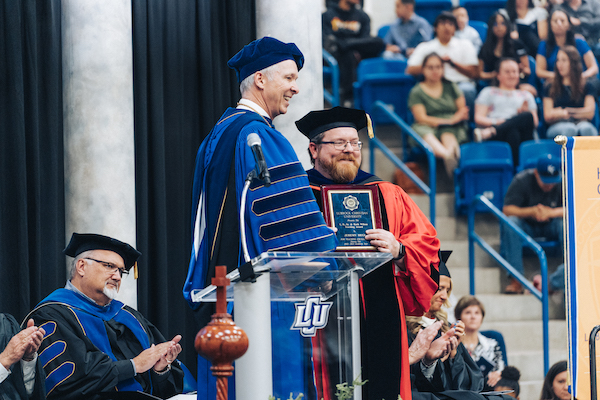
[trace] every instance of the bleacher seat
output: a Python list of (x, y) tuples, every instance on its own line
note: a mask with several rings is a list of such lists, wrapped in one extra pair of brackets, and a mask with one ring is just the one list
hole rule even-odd
[(381, 38), (382, 39), (384, 39), (387, 33), (390, 29), (391, 25), (384, 25), (378, 29), (378, 31), (377, 36)]
[(469, 26), (474, 27), (472, 28), (476, 29), (479, 34), (482, 41), (483, 42), (485, 42), (487, 34), (488, 26), (486, 22), (475, 20), (471, 20), (470, 18), (469, 22)]
[(479, 331), (482, 335), (495, 340), (497, 341), (500, 348), (505, 366), (508, 365), (507, 355), (505, 342), (503, 336), (499, 331), (493, 330), (487, 330), (485, 331)]
[(416, 0), (414, 10), (416, 14), (426, 19), (429, 23), (433, 25), (435, 18), (443, 11), (450, 11), (453, 5), (451, 0)]
[(480, 21), (487, 22), (492, 13), (501, 8), (505, 8), (506, 4), (506, 0), (461, 0), (459, 4), (467, 10), (470, 20)]
[(561, 155), (561, 146), (557, 144), (551, 139), (543, 139), (541, 140), (531, 140), (523, 142), (519, 147), (519, 160), (516, 171), (519, 172), (525, 169), (535, 168), (538, 158), (546, 154), (550, 154), (560, 159)]
[[(330, 53), (323, 49), (322, 51), (323, 59), (323, 87), (324, 99), (333, 107), (340, 105), (339, 86), (339, 67), (337, 61)], [(327, 86), (332, 89), (328, 91)]]
[(354, 104), (355, 108), (363, 109), (368, 112), (375, 123), (386, 124), (390, 122), (382, 113), (373, 112), (372, 105), (375, 101), (380, 100), (385, 103), (390, 105), (397, 114), (406, 121), (408, 114), (408, 94), (415, 83), (415, 79), (411, 76), (404, 73), (406, 66), (406, 61), (402, 60), (388, 60), (381, 58), (372, 58), (361, 61), (357, 69), (357, 80), (354, 84)]
[[(496, 141), (487, 141), (480, 143), (468, 143), (461, 145), (461, 156), (459, 165), (455, 172), (454, 182), (455, 188), (455, 210), (457, 215), (466, 213), (475, 195), (485, 195), (497, 208), (502, 209), (504, 196), (512, 180), (514, 169), (511, 148), (507, 143)], [(487, 211), (482, 205), (475, 210), (480, 212)]]

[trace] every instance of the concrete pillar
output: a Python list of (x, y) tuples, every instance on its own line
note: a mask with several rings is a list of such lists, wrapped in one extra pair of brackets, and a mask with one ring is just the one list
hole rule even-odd
[(256, 0), (257, 39), (264, 36), (272, 36), (284, 42), (294, 42), (304, 54), (305, 64), (299, 75), (299, 94), (293, 97), (286, 114), (278, 116), (274, 121), (275, 126), (290, 141), (305, 169), (311, 168), (310, 159), (307, 152), (308, 140), (297, 129), (294, 122), (310, 111), (323, 109), (322, 66), (322, 37), (321, 14), (323, 10), (322, 0)]
[[(63, 84), (65, 163), (66, 225), (66, 240), (70, 238), (72, 232), (105, 234), (136, 246), (133, 108), (132, 15), (130, 0), (62, 0)], [(137, 305), (136, 283), (132, 275), (123, 280), (118, 299), (133, 307)]]

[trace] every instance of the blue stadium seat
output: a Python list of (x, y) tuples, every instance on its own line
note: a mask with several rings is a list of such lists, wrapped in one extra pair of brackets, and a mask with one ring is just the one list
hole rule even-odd
[(487, 22), (492, 13), (501, 8), (505, 8), (506, 4), (506, 0), (461, 0), (459, 4), (467, 10), (470, 20), (480, 21)]
[(546, 154), (551, 154), (560, 159), (561, 155), (561, 146), (557, 144), (551, 139), (543, 139), (541, 140), (531, 140), (523, 142), (519, 147), (519, 161), (515, 171), (519, 172), (525, 169), (535, 168), (538, 158)]
[[(497, 208), (502, 209), (504, 196), (512, 180), (514, 169), (511, 148), (506, 142), (488, 141), (480, 143), (468, 143), (461, 145), (461, 156), (459, 165), (455, 172), (454, 184), (455, 188), (455, 210), (457, 215), (466, 213), (475, 195), (485, 195)], [(478, 206), (476, 212), (483, 212), (487, 210), (482, 206)]]
[(385, 25), (381, 27), (380, 27), (378, 31), (377, 36), (381, 38), (382, 39), (384, 39), (387, 33), (390, 29), (391, 25)]
[(433, 25), (435, 18), (443, 11), (450, 11), (453, 5), (451, 0), (416, 0), (414, 10), (416, 14), (426, 19), (429, 23)]
[[(324, 99), (333, 107), (340, 105), (339, 86), (339, 67), (336, 59), (324, 49), (322, 50), (323, 58), (323, 87)], [(330, 90), (326, 89), (328, 85), (332, 89)]]
[(493, 330), (487, 330), (485, 331), (479, 331), (482, 335), (495, 340), (497, 341), (499, 346), (501, 350), (502, 356), (505, 366), (508, 365), (506, 347), (505, 342), (503, 336), (499, 331)]
[(363, 109), (369, 113), (374, 122), (380, 124), (387, 124), (391, 122), (381, 112), (373, 112), (372, 105), (375, 101), (380, 100), (386, 104), (390, 104), (394, 112), (406, 121), (408, 116), (408, 94), (415, 83), (415, 79), (411, 76), (404, 73), (406, 66), (406, 61), (402, 60), (392, 60), (380, 58), (362, 60), (357, 69), (357, 80), (354, 84), (354, 104), (355, 108)]
[(488, 26), (486, 22), (475, 20), (471, 20), (470, 18), (469, 23), (469, 25), (475, 29), (476, 29), (479, 34), (482, 41), (483, 42), (485, 42), (487, 34)]

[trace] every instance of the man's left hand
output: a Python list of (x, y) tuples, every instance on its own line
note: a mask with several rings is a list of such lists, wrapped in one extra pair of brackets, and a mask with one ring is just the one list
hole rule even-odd
[(394, 258), (398, 258), (400, 249), (400, 244), (392, 233), (383, 229), (368, 229), (366, 233), (365, 239), (370, 242), (371, 245), (377, 248), (378, 251), (386, 253), (391, 253)]
[(181, 345), (178, 343), (181, 339), (181, 335), (176, 335), (170, 342), (166, 342), (160, 345), (167, 345), (168, 347), (166, 352), (156, 363), (153, 367), (154, 371), (160, 372), (165, 370), (177, 357), (182, 350)]

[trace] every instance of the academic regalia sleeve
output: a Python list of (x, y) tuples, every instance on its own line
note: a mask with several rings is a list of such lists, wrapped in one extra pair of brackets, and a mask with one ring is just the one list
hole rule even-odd
[(467, 390), (477, 392), (483, 391), (484, 383), (484, 378), (479, 368), (468, 353), (468, 352), (462, 343), (457, 347), (457, 352), (454, 358), (449, 358), (443, 363), (445, 371), (444, 380), (444, 386), (446, 390)]
[(398, 186), (387, 182), (378, 184), (383, 196), (387, 215), (389, 222), (389, 230), (405, 248), (405, 271), (400, 271), (396, 267), (396, 285), (402, 301), (406, 315), (415, 316), (420, 316), (429, 309), (431, 298), (437, 289), (438, 283), (432, 276), (432, 269), (437, 270), (439, 262), (438, 252), (440, 245), (436, 230), (412, 199)]
[(32, 316), (37, 326), (43, 327), (46, 333), (38, 352), (43, 363), (43, 367), (46, 374), (46, 382), (47, 398), (64, 400), (77, 399), (94, 399), (96, 393), (113, 390), (119, 381), (134, 377), (135, 373), (132, 364), (129, 360), (114, 361), (107, 355), (94, 346), (84, 333), (83, 329), (74, 313), (67, 307), (59, 305), (46, 305), (33, 312)]

